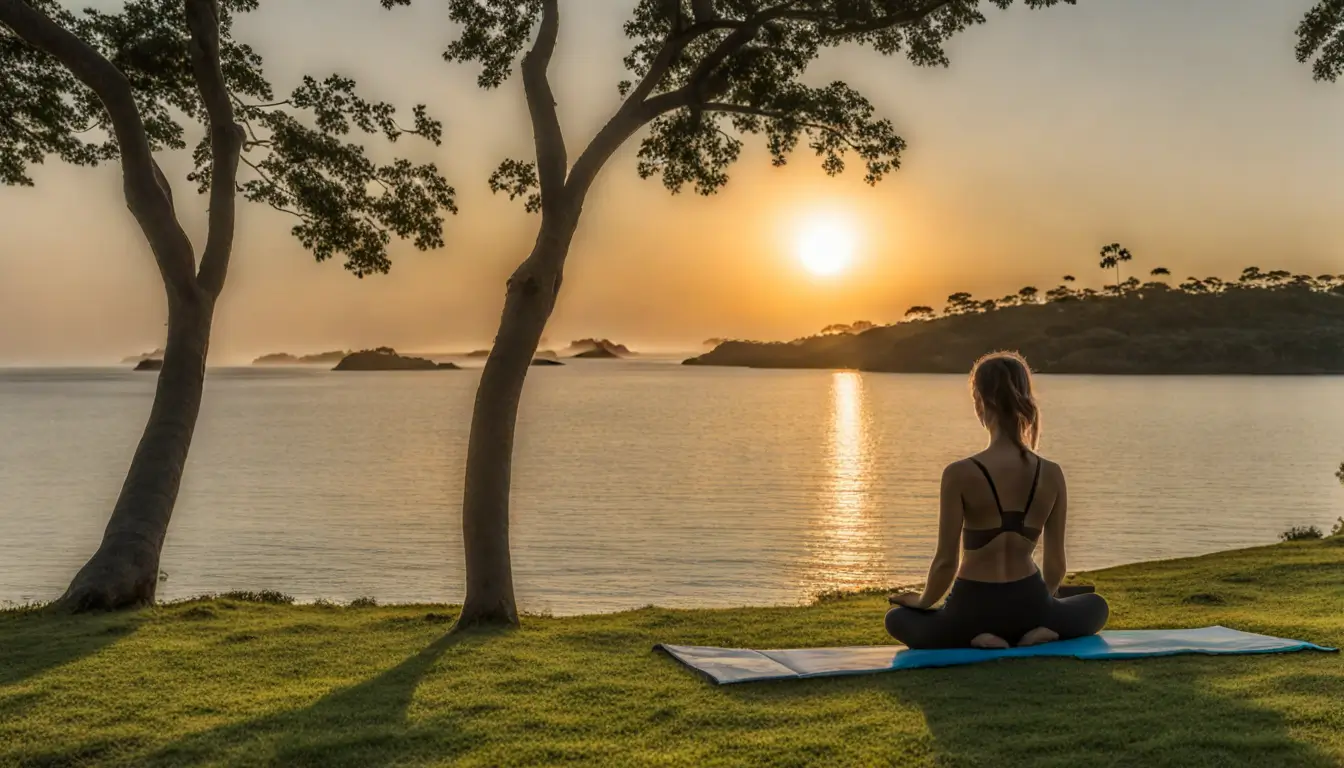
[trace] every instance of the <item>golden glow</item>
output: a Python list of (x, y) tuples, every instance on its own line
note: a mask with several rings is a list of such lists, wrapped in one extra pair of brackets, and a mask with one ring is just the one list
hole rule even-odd
[(799, 234), (798, 255), (803, 265), (809, 272), (819, 276), (833, 276), (845, 271), (853, 262), (856, 245), (856, 238), (853, 225), (840, 216), (817, 216), (805, 221)]
[(850, 371), (834, 373), (831, 382), (831, 428), (827, 448), (827, 478), (822, 499), (822, 514), (814, 540), (808, 580), (814, 590), (851, 589), (869, 586), (881, 580), (885, 561), (875, 518), (869, 506), (869, 489), (873, 468), (862, 374)]

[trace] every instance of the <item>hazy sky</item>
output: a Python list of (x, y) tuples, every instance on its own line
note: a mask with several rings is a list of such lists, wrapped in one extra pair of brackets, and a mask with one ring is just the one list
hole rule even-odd
[[(922, 69), (854, 49), (826, 56), (808, 76), (820, 82), (843, 78), (864, 91), (910, 143), (903, 170), (872, 189), (856, 174), (830, 179), (806, 153), (778, 171), (753, 139), (721, 195), (671, 197), (658, 182), (637, 179), (633, 143), (611, 163), (589, 201), (548, 336), (553, 343), (595, 334), (643, 347), (690, 349), (706, 336), (793, 338), (837, 321), (898, 319), (910, 304), (934, 304), (958, 289), (995, 297), (1027, 284), (1051, 288), (1066, 271), (1100, 287), (1096, 251), (1116, 239), (1136, 252), (1135, 269), (1168, 266), (1176, 276), (1238, 273), (1247, 264), (1315, 273), (1344, 271), (1344, 85), (1317, 84), (1293, 57), (1293, 30), (1311, 0), (1079, 0), (1079, 5), (1041, 12), (989, 10), (990, 21), (953, 42), (950, 69)], [(445, 250), (423, 253), (397, 245), (392, 274), (358, 281), (335, 263), (318, 264), (289, 237), (286, 217), (252, 205), (242, 207), (234, 263), (215, 326), (212, 360), (233, 363), (271, 350), (305, 351), (387, 344), (417, 352), (465, 350), (489, 342), (497, 322), (505, 278), (531, 245), (537, 219), (489, 192), (485, 179), (501, 158), (528, 156), (530, 132), (517, 79), (495, 93), (476, 90), (474, 68), (444, 64), (438, 55), (452, 36), (442, 1), (418, 0), (415, 7), (387, 13), (373, 0), (270, 0), (237, 31), (267, 57), (271, 77), (283, 92), (303, 73), (354, 75), (367, 95), (403, 105), (425, 101), (448, 128), (443, 148), (404, 143), (417, 160), (435, 159), (459, 191), (461, 214), (447, 222)], [(0, 363), (109, 361), (160, 344), (165, 313), (161, 287), (146, 245), (125, 209), (116, 169), (84, 170), (52, 164), (37, 171), (38, 188), (0, 190)], [(614, 106), (626, 43), (619, 29), (634, 0), (564, 0), (561, 42), (552, 76), (573, 156)], [(836, 277), (817, 279), (798, 265), (799, 228), (816, 217), (838, 217), (852, 226), (859, 246), (854, 268)], [(193, 234), (199, 241), (201, 200), (193, 199), (181, 158), (166, 158), (181, 204), (194, 203)]]

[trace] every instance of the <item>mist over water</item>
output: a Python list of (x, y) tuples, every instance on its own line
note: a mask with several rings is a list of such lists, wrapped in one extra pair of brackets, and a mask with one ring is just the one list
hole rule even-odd
[[(530, 372), (518, 429), (512, 532), (517, 589), (523, 609), (568, 614), (655, 604), (686, 607), (797, 603), (822, 590), (884, 585), (922, 578), (933, 549), (940, 469), (983, 443), (961, 377), (681, 368), (665, 360), (573, 362)], [(180, 499), (164, 553), (163, 600), (235, 589), (277, 589), (303, 600), (372, 596), (383, 602), (448, 602), (461, 599), (462, 569), (459, 505), (476, 371), (345, 374), (299, 369), (220, 369), (212, 372)], [(1344, 511), (1344, 496), (1332, 474), (1344, 455), (1344, 378), (1039, 377), (1045, 420), (1042, 453), (1064, 465), (1070, 485), (1070, 568), (1083, 569), (1268, 543), (1292, 524), (1327, 526)], [(154, 376), (111, 370), (0, 370), (0, 602), (52, 599), (96, 546), (151, 404)]]

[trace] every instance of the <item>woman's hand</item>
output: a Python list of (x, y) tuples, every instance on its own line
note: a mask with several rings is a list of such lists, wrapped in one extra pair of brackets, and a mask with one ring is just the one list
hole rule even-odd
[(922, 594), (917, 592), (905, 592), (892, 597), (891, 602), (896, 605), (908, 608), (921, 609), (926, 608), (922, 604)]

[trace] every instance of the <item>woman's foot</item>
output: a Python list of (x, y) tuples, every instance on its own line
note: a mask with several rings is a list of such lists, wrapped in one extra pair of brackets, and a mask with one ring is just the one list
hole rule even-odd
[(995, 635), (988, 633), (977, 635), (971, 642), (971, 646), (980, 649), (1006, 649), (1010, 648), (1010, 644), (1003, 639)]
[(1060, 636), (1054, 631), (1045, 627), (1038, 627), (1026, 633), (1020, 640), (1018, 644), (1019, 647), (1028, 647), (1056, 641)]

